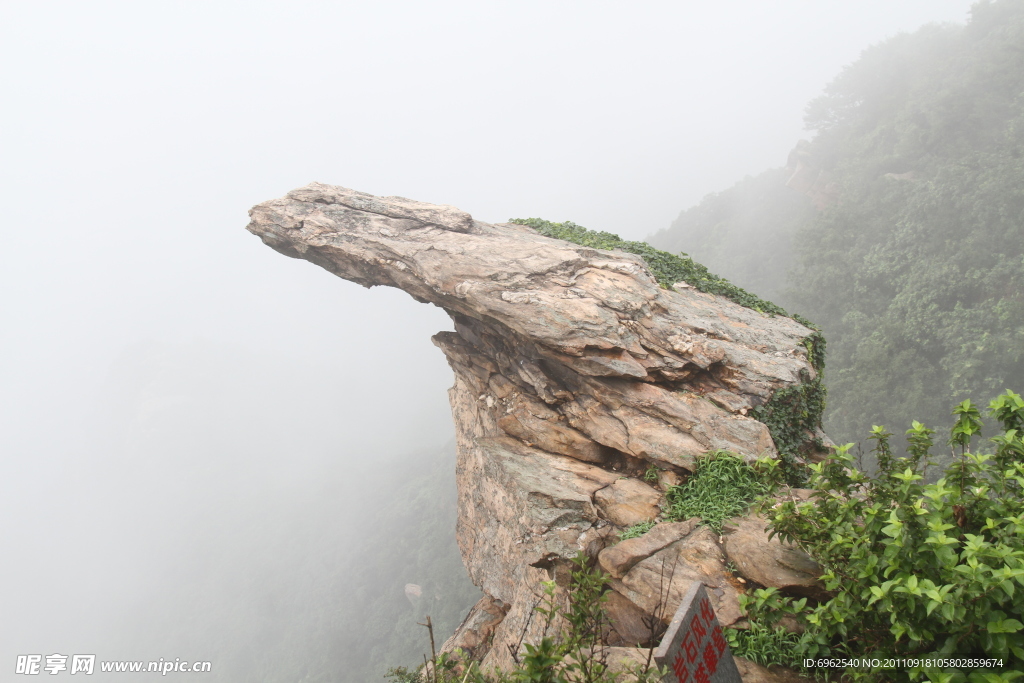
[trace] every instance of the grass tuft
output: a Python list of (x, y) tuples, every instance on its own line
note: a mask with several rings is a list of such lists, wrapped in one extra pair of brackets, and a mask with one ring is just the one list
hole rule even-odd
[(745, 513), (755, 499), (770, 492), (771, 486), (748, 464), (737, 455), (724, 451), (715, 451), (698, 461), (695, 473), (681, 485), (670, 487), (666, 494), (669, 507), (667, 517), (673, 521), (682, 521), (695, 516), (700, 518), (717, 532), (721, 533), (721, 525), (724, 520)]
[(778, 626), (768, 626), (752, 620), (748, 629), (726, 629), (726, 633), (732, 653), (754, 662), (762, 666), (779, 665), (793, 667), (799, 667), (803, 664), (797, 648), (800, 642), (800, 636)]
[(619, 534), (619, 540), (625, 540), (642, 536), (655, 526), (656, 522), (652, 521), (636, 523), (635, 524)]

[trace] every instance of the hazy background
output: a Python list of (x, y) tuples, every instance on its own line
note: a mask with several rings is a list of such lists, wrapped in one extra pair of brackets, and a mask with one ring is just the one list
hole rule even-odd
[(749, 173), (780, 165), (801, 135), (802, 107), (869, 44), (932, 21), (964, 21), (970, 2), (962, 0), (673, 3), (666, 2), (82, 3), (0, 1), (0, 177), (5, 240), (0, 263), (0, 553), (0, 680), (12, 680), (16, 654), (95, 653), (102, 659), (176, 658), (180, 633), (220, 633), (188, 646), (234, 680), (261, 680), (259, 671), (231, 672), (247, 651), (256, 658), (283, 637), (301, 637), (304, 622), (276, 606), (291, 577), (303, 585), (346, 580), (343, 570), (388, 503), (389, 477), (410, 456), (441, 451), (452, 434), (445, 392), (451, 373), (428, 336), (450, 324), (444, 314), (394, 291), (368, 291), (274, 252), (244, 231), (249, 206), (314, 180), (457, 206), (488, 222), (530, 216), (571, 221), (638, 240), (668, 225), (681, 210)]

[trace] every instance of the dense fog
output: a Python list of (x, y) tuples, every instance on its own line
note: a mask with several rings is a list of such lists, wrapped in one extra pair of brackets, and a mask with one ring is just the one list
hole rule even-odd
[[(968, 0), (853, 3), (527, 3), (410, 2), (4, 3), (0, 6), (0, 139), (4, 230), (0, 380), (0, 680), (14, 680), (17, 655), (96, 654), (99, 660), (211, 660), (212, 674), (171, 675), (229, 681), (351, 680), (345, 668), (365, 665), (366, 634), (353, 635), (352, 625), (374, 620), (374, 595), (397, 599), (411, 634), (425, 606), (406, 603), (400, 587), (428, 570), (410, 564), (378, 586), (360, 583), (359, 600), (345, 598), (355, 576), (403, 532), (417, 480), (436, 486), (438, 511), (451, 500), (451, 425), (446, 393), (452, 373), (428, 337), (452, 326), (445, 313), (393, 290), (366, 290), (272, 251), (244, 230), (247, 208), (313, 180), (460, 207), (485, 222), (538, 215), (640, 239), (668, 226), (680, 211), (746, 175), (781, 165), (799, 138), (804, 105), (868, 45), (931, 21), (964, 21)], [(472, 603), (473, 592), (457, 577), (436, 596), (453, 615)], [(452, 552), (454, 529), (438, 543)], [(414, 664), (403, 651), (391, 664)]]

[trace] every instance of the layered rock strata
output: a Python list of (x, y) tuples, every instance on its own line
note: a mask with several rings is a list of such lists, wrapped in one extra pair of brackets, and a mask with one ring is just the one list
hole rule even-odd
[[(457, 537), (469, 575), (486, 595), (447, 646), (466, 645), (488, 665), (511, 666), (509, 647), (539, 638), (544, 625), (534, 618), (541, 582), (555, 576), (580, 549), (597, 557), (612, 577), (621, 632), (610, 639), (634, 646), (646, 614), (668, 621), (692, 580), (707, 583), (724, 626), (738, 620), (737, 588), (728, 581), (721, 539), (695, 521), (659, 525), (642, 538), (613, 545), (621, 528), (657, 517), (664, 488), (687, 477), (699, 456), (722, 448), (749, 458), (778, 455), (767, 426), (747, 415), (781, 390), (815, 378), (803, 341), (813, 332), (790, 318), (768, 316), (681, 283), (671, 291), (659, 286), (641, 257), (546, 238), (521, 225), (484, 223), (457, 209), (315, 183), (253, 207), (248, 229), (281, 254), (308, 260), (345, 279), (367, 286), (394, 286), (447, 311), (455, 329), (432, 338), (446, 356), (456, 376), (449, 395), (457, 433), (459, 510)], [(658, 484), (644, 480), (651, 468), (658, 469)], [(757, 531), (744, 526), (745, 539)]]

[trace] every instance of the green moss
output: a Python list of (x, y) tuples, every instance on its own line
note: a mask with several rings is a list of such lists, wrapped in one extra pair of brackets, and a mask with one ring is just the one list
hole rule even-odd
[(570, 221), (555, 223), (537, 218), (509, 219), (511, 223), (528, 226), (545, 236), (597, 249), (612, 250), (617, 249), (641, 256), (656, 279), (662, 287), (668, 289), (678, 282), (683, 281), (700, 291), (725, 297), (741, 305), (771, 316), (787, 316), (786, 311), (779, 306), (750, 293), (720, 277), (709, 272), (706, 267), (694, 261), (684, 254), (676, 255), (658, 250), (643, 242), (623, 240), (617, 235), (606, 232), (591, 231)]

